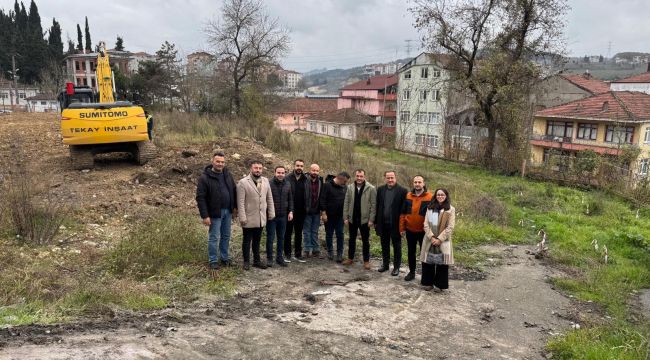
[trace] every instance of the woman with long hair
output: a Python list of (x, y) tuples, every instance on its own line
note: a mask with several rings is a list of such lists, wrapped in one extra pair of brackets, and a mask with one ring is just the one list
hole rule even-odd
[(455, 224), (455, 209), (451, 204), (449, 193), (446, 189), (439, 188), (434, 193), (434, 198), (428, 207), (424, 222), (424, 227), (425, 235), (421, 250), (420, 258), (422, 262), (422, 274), (421, 283), (426, 291), (435, 289), (443, 290), (448, 288), (448, 273), (449, 265), (453, 265), (454, 261), (453, 257), (452, 234)]

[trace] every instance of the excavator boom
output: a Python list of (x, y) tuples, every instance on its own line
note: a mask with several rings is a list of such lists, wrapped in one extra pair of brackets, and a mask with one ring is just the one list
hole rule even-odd
[(99, 94), (99, 103), (114, 103), (115, 101), (113, 93), (114, 88), (113, 83), (113, 76), (109, 61), (109, 56), (106, 50), (104, 41), (99, 43), (99, 49), (97, 59), (96, 76)]

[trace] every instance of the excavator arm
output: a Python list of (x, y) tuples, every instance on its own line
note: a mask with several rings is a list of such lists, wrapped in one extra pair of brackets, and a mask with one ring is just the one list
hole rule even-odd
[(96, 77), (99, 94), (99, 103), (114, 103), (115, 100), (113, 92), (114, 88), (113, 75), (109, 61), (109, 56), (105, 47), (105, 42), (99, 42), (99, 49), (97, 57)]

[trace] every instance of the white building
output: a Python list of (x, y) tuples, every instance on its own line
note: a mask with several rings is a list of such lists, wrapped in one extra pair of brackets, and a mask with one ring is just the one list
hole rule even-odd
[(283, 88), (288, 89), (295, 89), (298, 87), (298, 83), (302, 80), (303, 74), (295, 71), (289, 70), (279, 70), (277, 74), (279, 78), (283, 84)]
[(610, 82), (610, 89), (613, 91), (635, 91), (650, 94), (650, 65), (649, 63), (647, 72), (620, 80)]
[(27, 98), (34, 96), (39, 92), (38, 88), (21, 84), (18, 84), (18, 88), (17, 90), (13, 88), (13, 83), (0, 78), (0, 108), (4, 108), (9, 109), (11, 105), (11, 101), (10, 90), (13, 95), (13, 104), (22, 107), (27, 107)]
[(308, 115), (306, 118), (306, 130), (312, 133), (350, 140), (358, 140), (364, 135), (370, 135), (378, 130), (380, 126), (369, 116), (362, 113), (354, 109), (339, 109), (332, 111), (325, 111)]
[(401, 68), (398, 73), (399, 77), (397, 100), (396, 145), (398, 149), (435, 156), (444, 156), (444, 133), (445, 127), (444, 120), (449, 109), (447, 109), (449, 88), (448, 80), (450, 75), (443, 67), (444, 56), (426, 53), (422, 53)]
[(30, 112), (59, 112), (59, 104), (55, 97), (42, 94), (37, 94), (39, 95), (32, 96), (26, 99), (27, 103), (27, 110)]
[(138, 52), (136, 53), (132, 53), (128, 64), (130, 72), (133, 73), (138, 71), (140, 63), (146, 61), (155, 61), (157, 56), (149, 54), (145, 52)]

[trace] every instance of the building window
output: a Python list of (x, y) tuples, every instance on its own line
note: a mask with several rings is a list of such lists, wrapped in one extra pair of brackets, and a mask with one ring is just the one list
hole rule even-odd
[(86, 61), (82, 62), (82, 70), (85, 71), (86, 69), (86, 62), (84, 62)]
[(646, 159), (642, 159), (639, 161), (638, 174), (639, 175), (644, 177), (648, 175), (648, 172), (650, 168), (650, 159), (648, 158), (644, 158)]
[(87, 78), (83, 78), (83, 85), (87, 86), (88, 84)]
[(349, 126), (347, 127), (348, 129), (348, 135), (349, 137), (353, 137), (354, 135), (354, 130), (353, 126)]
[(650, 144), (650, 127), (649, 127), (645, 129), (644, 143), (646, 144)]
[(454, 148), (466, 150), (470, 150), (471, 146), (471, 142), (472, 138), (468, 136), (461, 136), (453, 135), (452, 138), (452, 143)]
[(432, 90), (431, 99), (434, 101), (440, 101), (440, 91), (438, 90)]
[(571, 122), (547, 121), (546, 135), (560, 137), (569, 137), (569, 138), (573, 136), (573, 123)]
[(577, 138), (579, 139), (590, 140), (596, 140), (597, 138), (597, 133), (598, 125), (596, 124), (591, 124), (580, 123), (578, 126)]
[(46, 102), (47, 101), (41, 101), (40, 104), (43, 105), (47, 105)]
[(333, 133), (334, 135), (338, 135), (339, 133), (339, 127), (338, 125), (334, 125), (333, 128)]
[(441, 73), (439, 69), (434, 69), (433, 72), (433, 77), (435, 78), (439, 78), (441, 75)]
[(385, 119), (383, 119), (383, 126), (386, 127), (395, 127), (395, 119), (389, 118)]
[(419, 91), (420, 97), (420, 101), (426, 101), (428, 97), (428, 90), (421, 90)]
[(327, 133), (327, 126), (325, 125), (321, 125), (321, 132), (323, 133)]
[(411, 79), (411, 70), (407, 70), (409, 71), (404, 72), (403, 78), (406, 79)]
[(416, 133), (415, 136), (415, 144), (421, 146), (425, 144), (425, 138), (426, 138), (424, 134)]
[(18, 98), (20, 99), (24, 99), (26, 97), (25, 94), (26, 93), (23, 93), (19, 92), (18, 94)]
[(421, 78), (425, 78), (424, 79), (428, 78), (429, 70), (429, 68), (428, 67), (424, 67), (422, 68), (421, 69)]
[(420, 112), (418, 113), (417, 114), (417, 123), (428, 124), (437, 125), (435, 124), (440, 124), (440, 113), (434, 112)]
[(409, 100), (410, 98), (410, 90), (404, 90), (402, 95), (402, 99), (405, 100)]
[(310, 123), (309, 125), (310, 131), (315, 132), (317, 131), (317, 127), (315, 123), (311, 122)]
[(426, 138), (426, 145), (427, 147), (436, 148), (438, 147), (438, 141), (439, 137), (436, 135), (427, 135)]
[(91, 83), (93, 88), (97, 87), (96, 86), (96, 82), (95, 78), (91, 78)]
[(409, 122), (410, 120), (410, 112), (408, 111), (404, 111), (400, 112), (400, 120), (403, 122)]
[(297, 125), (299, 124), (300, 117), (298, 116), (293, 116), (294, 124)]
[(633, 140), (634, 127), (627, 127), (613, 126), (609, 125), (611, 126), (607, 126), (605, 138), (605, 142), (618, 143), (626, 143), (631, 144)]
[(81, 70), (80, 69), (79, 61), (75, 61), (74, 64), (75, 62), (75, 70), (77, 71)]

